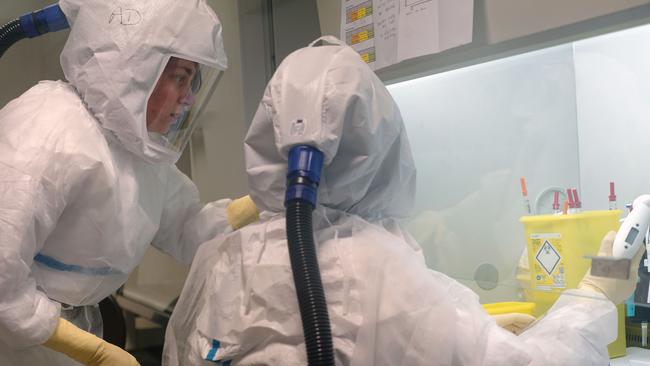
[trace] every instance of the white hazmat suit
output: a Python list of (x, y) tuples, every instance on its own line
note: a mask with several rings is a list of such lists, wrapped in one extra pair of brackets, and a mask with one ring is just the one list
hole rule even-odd
[(60, 5), (71, 25), (70, 35), (61, 55), (61, 63), (67, 81), (43, 81), (9, 103), (0, 112), (0, 365), (45, 365), (74, 364), (69, 358), (41, 346), (53, 332), (60, 316), (85, 330), (101, 334), (101, 319), (94, 305), (118, 289), (141, 259), (150, 243), (185, 263), (190, 263), (199, 244), (230, 229), (226, 215), (228, 199), (205, 205), (199, 201), (198, 190), (174, 165), (181, 152), (157, 144), (147, 133), (146, 118), (147, 100), (170, 56), (184, 57), (221, 70), (226, 68), (220, 21), (204, 0), (61, 0)]
[(257, 205), (265, 210), (259, 222), (207, 242), (199, 248), (187, 281), (167, 329), (163, 363), (170, 366), (212, 364), (215, 360), (225, 365), (306, 365), (306, 357), (302, 328), (287, 246), (283, 205), (287, 167), (287, 151), (292, 145), (305, 143), (318, 147), (326, 156), (318, 193), (318, 204), (313, 213), (314, 234), (332, 328), (337, 365), (607, 365), (607, 346), (616, 336), (616, 308), (602, 294), (578, 289), (563, 294), (547, 316), (519, 337), (499, 327), (482, 308), (474, 292), (450, 278), (426, 267), (419, 247), (394, 218), (407, 216), (414, 197), (415, 168), (399, 110), (382, 83), (353, 50), (341, 44), (299, 49), (284, 60), (269, 83), (246, 138), (246, 155), (251, 193)]

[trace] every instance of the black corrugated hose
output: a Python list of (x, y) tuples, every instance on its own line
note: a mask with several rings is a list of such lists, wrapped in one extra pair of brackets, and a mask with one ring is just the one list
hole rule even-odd
[(312, 222), (312, 215), (313, 207), (307, 200), (295, 199), (288, 202), (286, 209), (286, 219), (287, 237), (289, 245), (289, 253), (301, 316), (309, 366), (334, 365), (333, 344), (326, 300), (321, 278), (313, 235)]
[(15, 19), (6, 24), (0, 28), (0, 57), (2, 57), (6, 50), (10, 47), (15, 43), (20, 40), (27, 37), (21, 26), (20, 19)]

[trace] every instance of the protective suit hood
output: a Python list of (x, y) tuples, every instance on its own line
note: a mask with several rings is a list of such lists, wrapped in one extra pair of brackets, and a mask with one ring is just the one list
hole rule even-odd
[(278, 212), (283, 210), (288, 150), (299, 143), (314, 146), (324, 153), (325, 161), (318, 193), (318, 202), (325, 206), (349, 212), (368, 219), (407, 216), (412, 206), (415, 189), (415, 168), (399, 109), (383, 84), (354, 50), (332, 37), (323, 38), (334, 45), (315, 47), (314, 43), (287, 56), (269, 82), (245, 140), (245, 150), (251, 195), (260, 209)]
[(170, 56), (177, 56), (224, 70), (228, 66), (223, 46), (220, 21), (204, 0), (116, 0), (112, 1), (94, 0), (61, 0), (59, 4), (71, 26), (71, 32), (61, 55), (61, 64), (66, 78), (76, 89), (86, 105), (104, 129), (110, 131), (126, 149), (152, 162), (174, 162), (181, 156), (179, 152), (170, 150), (150, 139), (146, 124), (147, 101)]

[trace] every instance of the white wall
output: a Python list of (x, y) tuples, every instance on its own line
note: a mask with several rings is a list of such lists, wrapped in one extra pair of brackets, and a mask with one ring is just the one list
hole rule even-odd
[(317, 3), (320, 25), (322, 35), (333, 35), (340, 38), (341, 3), (341, 0), (317, 0)]
[(228, 69), (225, 73), (202, 117), (201, 131), (197, 131), (192, 140), (192, 178), (199, 189), (202, 199), (208, 201), (228, 197), (232, 198), (247, 194), (248, 190), (245, 169), (243, 149), (243, 141), (246, 131), (244, 112), (241, 66), (239, 26), (239, 17), (236, 1), (224, 0), (209, 0), (208, 2), (218, 15), (222, 23), (225, 48), (228, 58)]

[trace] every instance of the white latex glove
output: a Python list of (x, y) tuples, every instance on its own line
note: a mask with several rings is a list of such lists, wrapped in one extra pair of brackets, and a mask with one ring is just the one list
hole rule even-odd
[[(643, 244), (636, 255), (632, 258), (630, 268), (630, 274), (627, 280), (592, 276), (589, 269), (577, 288), (584, 289), (604, 294), (609, 299), (616, 304), (620, 304), (634, 292), (637, 282), (637, 273), (640, 261), (644, 252), (645, 247)], [(617, 232), (609, 231), (603, 239), (597, 256), (612, 256), (612, 246)]]
[(101, 339), (94, 335), (81, 329), (61, 317), (53, 335), (44, 344), (44, 346), (65, 354), (71, 358), (87, 366), (140, 366), (136, 359), (126, 351)]
[(530, 315), (521, 313), (508, 313), (506, 314), (492, 315), (498, 325), (502, 328), (509, 331), (514, 334), (518, 335), (526, 329), (530, 324), (534, 322), (536, 318)]

